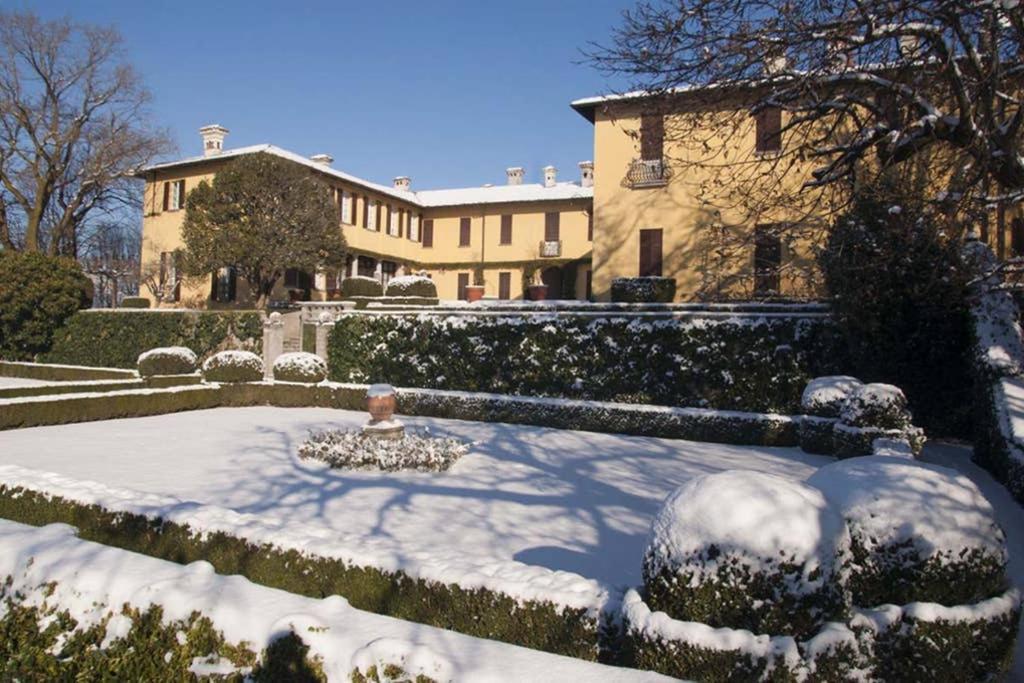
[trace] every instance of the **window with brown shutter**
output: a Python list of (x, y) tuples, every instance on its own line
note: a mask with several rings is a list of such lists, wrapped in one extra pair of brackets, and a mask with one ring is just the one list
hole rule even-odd
[(365, 196), (362, 197), (363, 207), (363, 218), (362, 225), (365, 229), (369, 227), (369, 198)]
[(509, 214), (501, 215), (500, 238), (500, 244), (504, 245), (508, 245), (512, 243), (512, 228), (513, 216)]
[(756, 152), (775, 152), (781, 150), (781, 109), (777, 107), (768, 107), (759, 111), (755, 116), (756, 140)]
[(506, 300), (511, 298), (511, 272), (499, 272), (498, 289), (498, 298), (501, 299)]
[(382, 228), (381, 229), (382, 208), (380, 202), (375, 202), (375, 219), (374, 227), (376, 231), (380, 232)]
[(163, 195), (162, 210), (166, 212), (169, 208), (170, 183), (166, 181), (163, 185)]
[(641, 115), (641, 160), (663, 160), (664, 130), (664, 117), (660, 114), (646, 113)]
[(470, 246), (471, 236), (471, 219), (468, 217), (462, 217), (460, 220), (459, 247), (466, 247)]
[(467, 300), (467, 295), (466, 290), (469, 284), (469, 273), (459, 273), (457, 281), (458, 285), (457, 298), (460, 300)]
[(782, 251), (782, 246), (776, 225), (758, 225), (755, 229), (754, 268), (754, 296), (765, 296), (780, 293), (780, 275)]
[(586, 270), (586, 291), (585, 295), (587, 300), (589, 301), (593, 299), (592, 282), (592, 270)]
[(659, 229), (640, 229), (639, 275), (643, 277), (662, 276), (662, 238), (663, 230)]
[(552, 242), (560, 240), (560, 213), (556, 212), (547, 212), (545, 215), (545, 241)]
[(434, 223), (433, 219), (425, 219), (422, 224), (422, 244), (424, 248), (431, 248), (433, 245), (433, 231)]
[(593, 209), (587, 212), (588, 221), (587, 236), (587, 241), (593, 241), (593, 232), (594, 222)]

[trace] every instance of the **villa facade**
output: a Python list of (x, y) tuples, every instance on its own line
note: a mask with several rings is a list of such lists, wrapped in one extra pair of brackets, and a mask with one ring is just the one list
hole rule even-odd
[[(243, 305), (250, 301), (243, 282), (226, 269), (202, 281), (176, 279), (174, 253), (182, 248), (181, 229), (188, 192), (237, 156), (260, 152), (274, 154), (310, 168), (332, 187), (338, 209), (338, 222), (350, 254), (344, 270), (309, 273), (289, 270), (271, 299), (328, 300), (337, 296), (339, 283), (347, 274), (375, 277), (383, 283), (398, 275), (424, 272), (435, 281), (441, 299), (465, 299), (465, 289), (482, 270), (486, 298), (523, 299), (526, 284), (535, 279), (548, 285), (548, 298), (608, 300), (614, 277), (659, 276), (675, 278), (677, 301), (774, 296), (817, 296), (821, 287), (814, 279), (813, 251), (824, 226), (815, 224), (815, 215), (784, 201), (776, 214), (748, 222), (735, 206), (734, 195), (755, 191), (749, 174), (716, 184), (694, 167), (674, 168), (678, 160), (694, 157), (703, 141), (686, 142), (665, 134), (676, 117), (701, 107), (712, 115), (745, 112), (750, 105), (740, 97), (695, 100), (684, 94), (655, 110), (650, 97), (636, 94), (576, 100), (571, 106), (594, 126), (593, 161), (584, 161), (571, 181), (559, 179), (557, 169), (545, 167), (536, 182), (528, 182), (523, 167), (508, 168), (504, 184), (459, 189), (415, 190), (409, 177), (397, 176), (390, 185), (374, 183), (333, 168), (330, 155), (302, 156), (268, 144), (224, 150), (225, 128), (215, 125), (202, 128), (203, 155), (143, 169), (138, 175), (145, 180), (142, 263), (144, 271), (159, 272), (159, 280), (174, 284), (173, 304), (191, 306)], [(782, 111), (767, 111), (741, 120), (722, 146), (730, 158), (747, 160), (746, 168), (773, 163), (785, 146)], [(788, 166), (780, 186), (796, 198), (809, 169)], [(751, 237), (727, 253), (714, 238), (728, 229)], [(777, 227), (807, 223), (796, 239)]]

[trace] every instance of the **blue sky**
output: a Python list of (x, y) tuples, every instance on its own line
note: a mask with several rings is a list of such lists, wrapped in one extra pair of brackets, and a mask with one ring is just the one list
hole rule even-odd
[(412, 176), (414, 190), (502, 183), (506, 166), (524, 165), (529, 181), (537, 181), (543, 165), (558, 166), (561, 179), (576, 179), (578, 161), (593, 157), (592, 126), (567, 106), (571, 100), (621, 87), (579, 61), (579, 50), (590, 40), (606, 40), (630, 0), (515, 0), (508, 2), (405, 1), (377, 2), (233, 2), (69, 0), (23, 0), (19, 5), (49, 18), (64, 16), (93, 23), (116, 25), (124, 36), (129, 60), (139, 69), (154, 95), (154, 118), (173, 132), (183, 157), (200, 153), (198, 127), (215, 121), (231, 129), (227, 148), (269, 142), (305, 155), (327, 152), (335, 157), (335, 167), (381, 183), (399, 174)]

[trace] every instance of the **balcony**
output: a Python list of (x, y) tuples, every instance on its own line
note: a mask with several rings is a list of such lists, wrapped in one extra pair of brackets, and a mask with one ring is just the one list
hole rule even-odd
[(668, 164), (659, 159), (651, 160), (638, 159), (632, 161), (623, 183), (627, 187), (634, 189), (643, 188), (659, 187), (667, 184), (671, 174)]
[(562, 244), (561, 240), (555, 240), (553, 241), (541, 241), (539, 245), (539, 257), (557, 257), (561, 256)]

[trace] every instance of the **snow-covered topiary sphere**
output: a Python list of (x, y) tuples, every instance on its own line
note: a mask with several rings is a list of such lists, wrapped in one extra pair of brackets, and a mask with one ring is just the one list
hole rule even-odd
[(898, 387), (889, 384), (874, 383), (861, 386), (845, 401), (840, 412), (840, 419), (845, 424), (858, 427), (871, 427), (889, 430), (904, 429), (911, 425), (911, 416), (907, 408), (907, 401), (905, 395)]
[(241, 382), (255, 382), (263, 379), (264, 371), (264, 364), (262, 358), (251, 352), (230, 350), (219, 352), (205, 361), (202, 371), (204, 380), (212, 382), (234, 383)]
[(198, 359), (195, 353), (190, 348), (176, 346), (155, 348), (142, 353), (137, 360), (138, 371), (141, 376), (146, 377), (160, 375), (167, 375), (190, 374), (196, 371)]
[(702, 622), (713, 626), (749, 630), (756, 634), (788, 634), (808, 638), (825, 622), (841, 616), (847, 606), (839, 575), (850, 540), (841, 516), (829, 506), (821, 492), (804, 484), (773, 475), (748, 471), (730, 471), (698, 477), (671, 493), (656, 517), (642, 566), (647, 600), (652, 610), (663, 611), (677, 620)]
[(327, 367), (325, 361), (314, 354), (303, 352), (282, 353), (273, 363), (273, 376), (276, 381), (307, 383), (318, 383), (327, 378)]
[(865, 385), (855, 377), (840, 375), (819, 377), (811, 380), (807, 385), (802, 395), (801, 404), (803, 413), (809, 415), (834, 418), (839, 417), (841, 411), (848, 398)]
[(437, 291), (436, 284), (428, 277), (421, 275), (409, 275), (393, 278), (388, 283), (386, 289), (386, 295), (392, 297), (415, 297), (437, 298)]
[(994, 517), (992, 507), (971, 480), (956, 471), (902, 457), (870, 456), (832, 463), (820, 469), (806, 481), (818, 489), (843, 516), (850, 531), (852, 555), (848, 583), (854, 604), (867, 608), (889, 603), (936, 602), (947, 605), (964, 604), (991, 597), (1006, 589), (1005, 568), (1007, 557), (1004, 534)]

